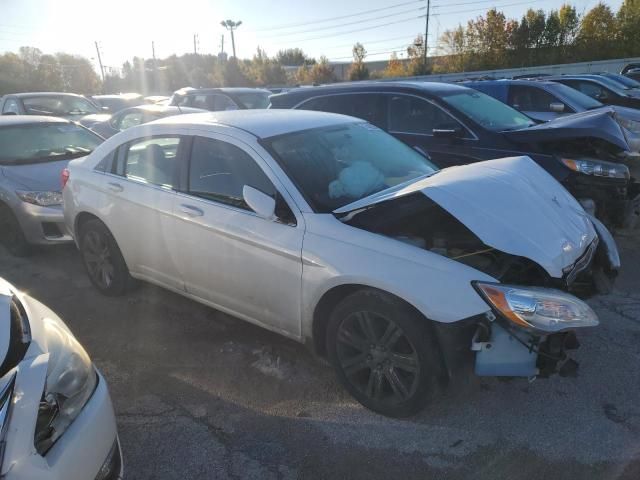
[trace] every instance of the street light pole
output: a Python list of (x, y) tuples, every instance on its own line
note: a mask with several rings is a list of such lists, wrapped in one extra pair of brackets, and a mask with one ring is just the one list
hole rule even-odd
[(227, 29), (231, 34), (233, 57), (236, 58), (235, 40), (234, 37), (234, 30), (238, 28), (242, 23), (242, 21), (237, 21), (235, 22), (231, 20), (221, 21), (221, 25)]

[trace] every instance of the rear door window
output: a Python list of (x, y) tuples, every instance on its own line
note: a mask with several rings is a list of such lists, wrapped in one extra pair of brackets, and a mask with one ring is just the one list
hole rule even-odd
[(508, 104), (520, 111), (541, 112), (552, 112), (550, 105), (553, 103), (564, 103), (548, 92), (540, 88), (528, 86), (512, 85), (509, 90)]
[(439, 107), (430, 102), (417, 97), (406, 95), (394, 95), (389, 98), (389, 131), (399, 133), (404, 133), (428, 135), (432, 135), (434, 129), (459, 129), (466, 132), (467, 130), (456, 120), (450, 115)]
[(314, 98), (296, 108), (300, 109), (329, 112), (342, 114), (366, 120), (370, 123), (386, 130), (387, 128), (385, 117), (385, 100), (383, 95), (379, 94), (364, 94), (349, 94), (333, 95)]

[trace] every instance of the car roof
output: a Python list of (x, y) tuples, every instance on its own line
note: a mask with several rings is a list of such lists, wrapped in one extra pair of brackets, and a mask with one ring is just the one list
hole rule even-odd
[(143, 98), (141, 94), (133, 93), (125, 93), (121, 94), (111, 94), (97, 95), (93, 95), (92, 98), (100, 100), (101, 99), (114, 99), (133, 100)]
[(123, 110), (127, 112), (132, 111), (142, 111), (152, 113), (159, 113), (172, 112), (174, 111), (178, 113), (196, 113), (205, 112), (206, 110), (197, 108), (166, 105), (152, 104), (143, 104), (136, 106), (127, 108)]
[(461, 83), (461, 85), (481, 85), (485, 84), (490, 85), (514, 85), (541, 86), (557, 87), (558, 83), (551, 81), (546, 80), (546, 76), (544, 80), (526, 79), (508, 79), (490, 80), (470, 81)]
[(189, 88), (181, 90), (174, 92), (179, 95), (190, 95), (212, 93), (227, 93), (231, 94), (238, 93), (247, 93), (258, 92), (262, 93), (271, 94), (270, 90), (263, 89), (243, 87), (217, 87), (213, 88), (201, 88), (197, 89)]
[(7, 96), (11, 95), (12, 96), (20, 97), (20, 98), (24, 97), (55, 96), (69, 96), (86, 98), (80, 95), (74, 93), (60, 92), (23, 92), (19, 93), (6, 94)]
[(0, 127), (24, 125), (57, 123), (64, 124), (69, 124), (74, 123), (66, 118), (59, 117), (28, 115), (2, 115), (0, 118)]
[(412, 89), (416, 89), (430, 93), (436, 94), (449, 93), (459, 91), (463, 91), (469, 88), (462, 85), (442, 82), (420, 81), (367, 81), (336, 84), (329, 84), (311, 87), (300, 87), (292, 89), (279, 95), (289, 95), (306, 93), (314, 96), (317, 92), (336, 91), (352, 91), (365, 90), (369, 91), (377, 89), (384, 90), (391, 90), (399, 88)]
[(268, 110), (240, 110), (198, 113), (169, 117), (151, 122), (151, 124), (175, 125), (177, 127), (205, 127), (213, 125), (219, 125), (237, 128), (247, 132), (259, 138), (265, 138), (314, 128), (318, 128), (349, 123), (364, 123), (363, 120), (338, 114), (301, 110)]

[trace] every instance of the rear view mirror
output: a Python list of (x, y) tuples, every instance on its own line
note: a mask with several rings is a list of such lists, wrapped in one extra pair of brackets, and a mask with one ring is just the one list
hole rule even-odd
[(244, 185), (243, 190), (243, 198), (245, 202), (259, 217), (270, 220), (275, 218), (275, 211), (276, 203), (274, 199), (268, 195), (248, 185)]
[(564, 104), (560, 102), (554, 102), (550, 103), (549, 108), (551, 112), (560, 113), (564, 112), (565, 108)]

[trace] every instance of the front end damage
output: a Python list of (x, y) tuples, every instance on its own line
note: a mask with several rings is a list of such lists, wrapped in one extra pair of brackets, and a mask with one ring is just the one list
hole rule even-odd
[[(475, 288), (488, 305), (487, 313), (450, 324), (435, 323), (434, 329), (439, 341), (444, 381), (453, 378), (462, 366), (473, 364), (477, 375), (543, 377), (556, 373), (572, 375), (578, 366), (568, 353), (580, 346), (574, 330), (598, 324), (594, 313), (582, 300), (595, 294), (609, 292), (620, 267), (620, 260), (614, 238), (602, 223), (582, 210), (574, 199), (537, 165), (527, 159), (502, 159), (445, 170), (424, 182), (416, 189), (408, 188), (398, 193), (334, 212), (340, 220), (352, 226), (382, 235), (467, 265), (495, 279), (495, 290), (508, 289), (515, 297), (513, 309), (524, 309), (520, 321), (513, 315), (505, 314), (506, 300), (492, 302), (480, 289)], [(551, 316), (558, 311), (574, 311), (575, 321), (563, 325), (526, 323), (527, 314), (548, 308)], [(538, 304), (526, 296), (531, 292), (541, 292)], [(525, 291), (525, 297), (518, 297), (518, 290)], [(500, 200), (499, 188), (504, 191)]]

